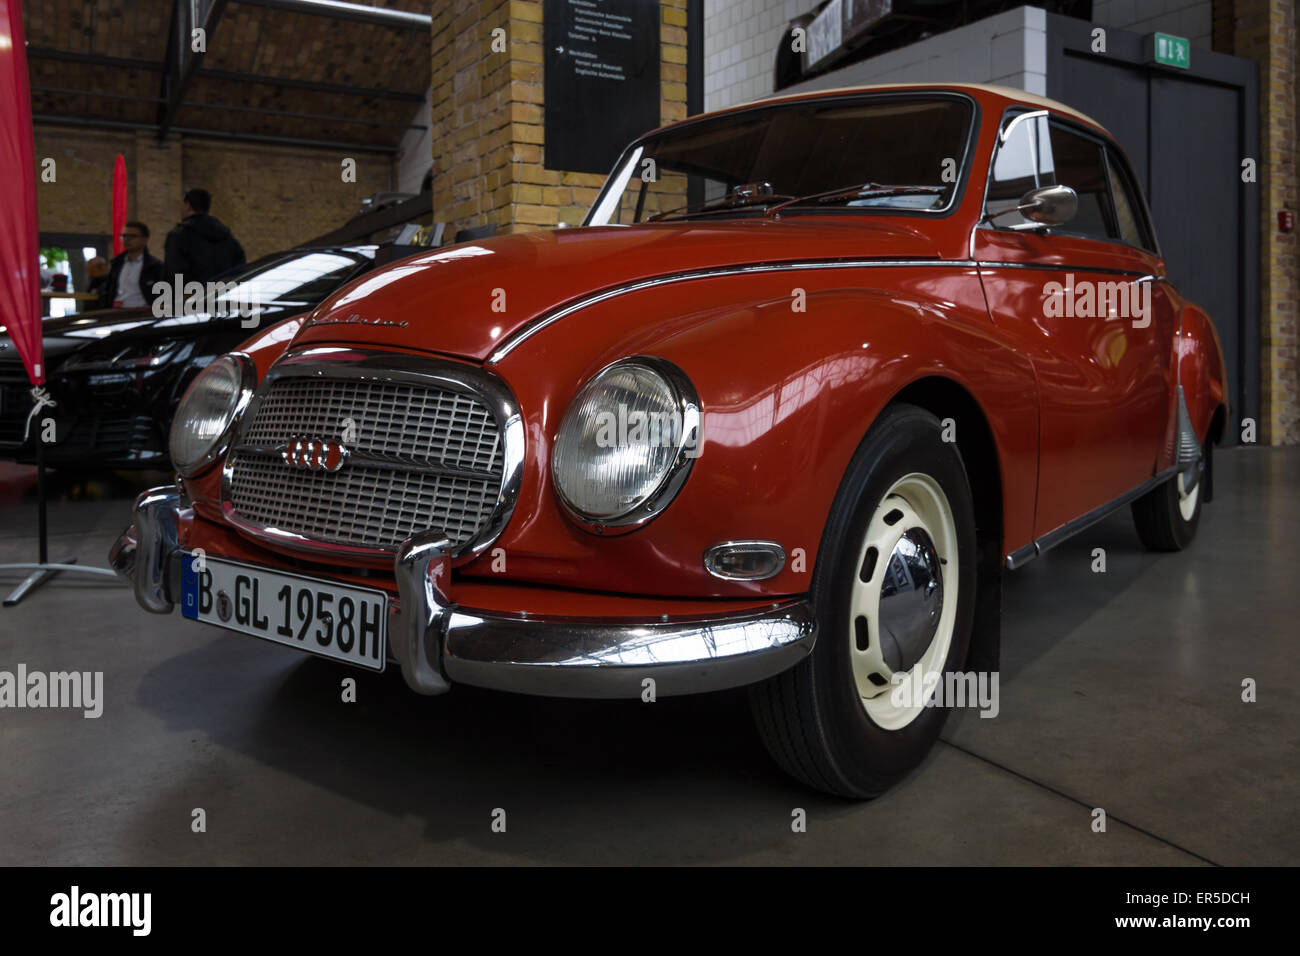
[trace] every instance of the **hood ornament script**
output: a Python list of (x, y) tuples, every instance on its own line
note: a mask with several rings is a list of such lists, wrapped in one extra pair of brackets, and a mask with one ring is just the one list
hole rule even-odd
[(335, 325), (340, 324), (393, 327), (403, 328), (408, 326), (408, 322), (388, 320), (379, 318), (365, 319), (354, 313), (346, 317), (333, 317), (309, 318), (304, 324), (304, 328), (319, 325)]

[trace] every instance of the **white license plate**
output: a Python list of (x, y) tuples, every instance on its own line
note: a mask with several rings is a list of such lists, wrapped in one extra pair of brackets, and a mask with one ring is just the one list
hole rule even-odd
[(385, 664), (388, 595), (384, 591), (361, 588), (207, 557), (200, 559), (187, 555), (183, 560), (181, 598), (183, 616), (380, 672)]

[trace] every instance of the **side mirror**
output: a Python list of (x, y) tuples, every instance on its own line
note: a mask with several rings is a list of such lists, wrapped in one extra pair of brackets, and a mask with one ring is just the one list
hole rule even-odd
[(1049, 226), (1059, 226), (1069, 221), (1076, 215), (1078, 208), (1078, 198), (1076, 193), (1070, 186), (1054, 185), (1037, 188), (1025, 193), (1015, 211), (1020, 213), (1027, 219)]

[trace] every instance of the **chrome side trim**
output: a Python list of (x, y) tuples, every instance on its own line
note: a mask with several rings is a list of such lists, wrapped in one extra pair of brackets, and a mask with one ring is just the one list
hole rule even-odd
[(1036, 557), (1038, 553), (1035, 545), (1032, 541), (1030, 544), (1026, 545), (1007, 555), (1005, 564), (1008, 570), (1015, 570), (1023, 566)]
[(1139, 498), (1175, 476), (1178, 472), (1177, 467), (1164, 470), (1127, 492), (1089, 512), (1046, 533), (1030, 544), (1018, 549), (1007, 556), (1005, 564), (1008, 570), (1015, 570), (1071, 537), (1107, 517), (1113, 512)]
[(501, 690), (545, 696), (596, 698), (639, 698), (646, 692), (645, 679), (654, 680), (655, 696), (672, 696), (728, 689), (758, 682), (796, 665), (811, 652), (817, 633), (816, 620), (807, 601), (779, 603), (764, 611), (655, 622), (586, 621), (573, 619), (494, 616), (461, 608), (450, 612), (443, 654), (444, 669), (451, 681)]
[(864, 260), (807, 260), (722, 266), (665, 275), (634, 281), (599, 292), (589, 294), (539, 317), (506, 338), (487, 360), (488, 365), (497, 364), (527, 339), (560, 320), (584, 308), (620, 296), (652, 287), (728, 275), (844, 268), (941, 267), (971, 267), (975, 265), (973, 260), (935, 259), (889, 260), (876, 259)]
[(1063, 272), (1084, 272), (1101, 274), (1131, 276), (1140, 281), (1165, 281), (1162, 277), (1140, 270), (1126, 270), (1088, 265), (1039, 263), (1025, 263), (998, 261), (975, 261), (976, 266), (986, 269), (1006, 269), (1043, 270)]
[(496, 365), (527, 339), (577, 311), (623, 295), (658, 286), (721, 276), (759, 273), (847, 268), (890, 268), (901, 267), (1006, 268), (1088, 272), (1106, 274), (1145, 276), (1145, 272), (1102, 268), (1086, 265), (1017, 263), (1011, 262), (944, 259), (809, 260), (714, 267), (639, 280), (587, 295), (541, 316), (507, 337), (487, 359), (486, 365)]
[[(521, 486), (525, 448), (525, 431), (521, 412), (507, 385), (497, 376), (474, 367), (444, 359), (391, 352), (326, 346), (293, 353), (273, 364), (243, 414), (230, 451), (266, 451), (264, 447), (243, 443), (243, 439), (256, 415), (258, 407), (274, 382), (287, 377), (350, 378), (380, 382), (405, 382), (448, 388), (469, 394), (486, 404), (498, 421), (503, 442), (503, 475), (497, 504), (483, 528), (452, 556), (453, 563), (462, 564), (481, 554), (502, 533), (513, 512)], [(400, 549), (398, 545), (381, 549), (325, 542), (275, 528), (266, 528), (238, 517), (231, 499), (232, 466), (229, 454), (222, 465), (221, 504), (224, 519), (238, 530), (262, 541), (306, 555), (390, 557)], [(414, 471), (406, 463), (384, 462)], [(362, 460), (355, 453), (351, 459)]]

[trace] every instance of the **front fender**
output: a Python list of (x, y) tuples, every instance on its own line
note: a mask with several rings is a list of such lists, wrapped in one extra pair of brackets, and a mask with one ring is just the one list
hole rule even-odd
[[(491, 551), (459, 570), (462, 575), (639, 594), (700, 597), (777, 596), (807, 592), (831, 502), (856, 447), (882, 408), (908, 384), (923, 378), (948, 378), (967, 390), (983, 408), (996, 441), (1006, 507), (1005, 540), (1011, 549), (1031, 540), (1038, 427), (1036, 391), (1031, 364), (1001, 341), (989, 319), (975, 269), (929, 265), (828, 269), (713, 277), (657, 286), (591, 305), (536, 333), (494, 367), (514, 391), (525, 419), (528, 450), (520, 497), (510, 525)], [(682, 367), (699, 393), (703, 412), (700, 454), (677, 500), (651, 524), (626, 535), (600, 538), (579, 528), (560, 510), (550, 481), (550, 449), (569, 401), (590, 376), (613, 361), (635, 354), (655, 354)], [(790, 557), (781, 573), (763, 582), (722, 582), (703, 570), (702, 555), (711, 544), (738, 537), (775, 540)]]

